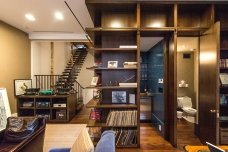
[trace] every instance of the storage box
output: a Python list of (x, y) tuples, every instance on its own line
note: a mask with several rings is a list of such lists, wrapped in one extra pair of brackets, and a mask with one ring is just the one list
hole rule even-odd
[(220, 131), (220, 144), (225, 145), (227, 145), (228, 143), (228, 128), (221, 128)]
[(25, 107), (33, 107), (33, 102), (23, 102), (22, 106)]
[(66, 107), (66, 103), (55, 103), (54, 102), (53, 107)]
[(36, 114), (37, 117), (41, 117), (47, 120), (50, 120), (50, 114)]
[(66, 110), (60, 110), (56, 111), (56, 119), (59, 120), (66, 120)]
[(49, 108), (50, 106), (50, 102), (36, 102), (36, 107), (39, 108)]

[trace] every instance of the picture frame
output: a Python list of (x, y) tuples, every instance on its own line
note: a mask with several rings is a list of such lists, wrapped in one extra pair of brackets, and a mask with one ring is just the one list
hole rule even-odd
[(131, 104), (135, 104), (135, 98), (136, 100), (135, 96), (136, 98), (135, 94), (129, 94), (129, 103)]
[(118, 61), (108, 61), (108, 68), (117, 68), (118, 66)]
[(91, 84), (89, 85), (93, 86), (97, 86), (98, 81), (99, 77), (98, 76), (94, 76), (91, 81)]
[(126, 103), (127, 99), (126, 98), (126, 93), (127, 95), (126, 91), (112, 91), (112, 103), (117, 103), (115, 104), (124, 103), (122, 104)]
[(23, 95), (25, 93), (25, 89), (33, 88), (32, 87), (32, 79), (15, 79), (14, 82), (14, 92), (15, 96)]
[(8, 98), (6, 88), (0, 88), (0, 130), (1, 132), (4, 128), (5, 129), (7, 122), (7, 118), (11, 116), (11, 112)]

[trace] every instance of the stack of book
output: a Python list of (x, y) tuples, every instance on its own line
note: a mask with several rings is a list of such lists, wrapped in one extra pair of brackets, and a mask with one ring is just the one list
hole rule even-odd
[(115, 131), (116, 145), (117, 146), (135, 145), (137, 144), (137, 130), (121, 129), (115, 129), (117, 130), (113, 130)]
[(220, 59), (220, 67), (223, 68), (227, 68), (228, 66), (228, 59)]
[(137, 68), (137, 62), (124, 62), (123, 65), (124, 68)]
[(228, 74), (226, 73), (221, 73), (219, 74), (221, 85), (223, 86), (227, 86), (228, 84)]
[(119, 83), (119, 86), (122, 87), (137, 87), (137, 83)]
[(95, 120), (100, 120), (101, 118), (101, 111), (97, 109), (92, 109), (90, 113), (90, 119)]
[(136, 126), (137, 124), (137, 112), (138, 111), (134, 110), (129, 111), (131, 110), (127, 111), (112, 111), (108, 114), (106, 122), (107, 127), (108, 126)]

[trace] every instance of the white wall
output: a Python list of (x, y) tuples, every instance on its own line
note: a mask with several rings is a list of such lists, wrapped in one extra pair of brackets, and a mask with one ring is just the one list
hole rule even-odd
[[(85, 68), (88, 67), (89, 67), (93, 66), (94, 62), (94, 53), (91, 51), (89, 51), (86, 57), (86, 59), (80, 72), (77, 78), (77, 81), (84, 87), (88, 87), (90, 85), (92, 78), (94, 76), (94, 72), (93, 70), (89, 70)], [(85, 104), (93, 98), (93, 89), (84, 89), (83, 94), (83, 98), (84, 104)]]
[[(50, 74), (51, 64), (51, 43), (47, 41), (42, 42), (36, 41), (32, 41), (31, 44), (31, 77), (33, 80), (33, 87), (35, 87), (35, 79), (34, 75), (39, 75), (43, 74), (44, 75), (48, 75)], [(71, 44), (67, 42), (54, 42), (54, 74), (62, 74), (66, 66), (70, 59), (71, 53)], [(86, 69), (86, 67), (90, 67), (93, 66), (94, 62), (94, 53), (91, 51), (89, 51), (86, 57), (86, 59), (80, 72), (77, 78), (77, 81), (84, 87), (85, 87), (89, 86), (93, 76), (94, 76), (94, 72), (95, 71)], [(91, 100), (93, 96), (93, 89), (84, 89), (83, 92), (83, 99), (85, 105), (89, 100)]]
[[(31, 77), (33, 80), (33, 85), (34, 83), (35, 85), (34, 76), (35, 75), (49, 75), (51, 71), (51, 42), (45, 41), (46, 42), (32, 41), (31, 44)], [(70, 43), (64, 42), (54, 42), (54, 73), (55, 75), (62, 74), (63, 71), (66, 65), (70, 58), (71, 52)], [(35, 87), (34, 85), (32, 86)]]

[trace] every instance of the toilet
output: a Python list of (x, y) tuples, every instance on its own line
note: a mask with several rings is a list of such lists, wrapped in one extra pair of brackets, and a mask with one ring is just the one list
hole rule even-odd
[(182, 97), (178, 97), (177, 99), (177, 103), (178, 107), (182, 109), (185, 113), (186, 114), (191, 116), (195, 116), (197, 112), (197, 110), (193, 108), (192, 107), (192, 101), (190, 97), (186, 96)]

